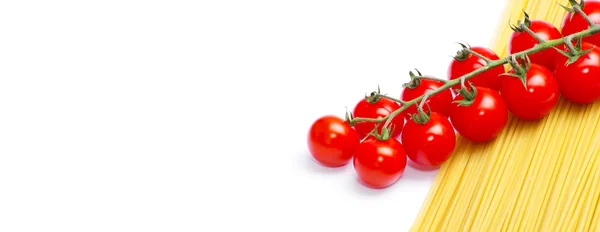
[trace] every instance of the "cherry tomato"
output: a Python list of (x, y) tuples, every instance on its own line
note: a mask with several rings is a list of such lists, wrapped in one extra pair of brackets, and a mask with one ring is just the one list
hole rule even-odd
[(566, 65), (567, 57), (563, 56), (558, 59), (556, 69), (554, 73), (561, 93), (565, 98), (573, 102), (583, 104), (590, 103), (600, 99), (600, 48), (599, 48), (592, 44), (583, 42), (582, 45), (582, 50), (592, 49), (590, 52), (582, 56), (576, 61), (570, 65)]
[(428, 167), (435, 167), (439, 166), (447, 160), (451, 155), (455, 147), (456, 141), (456, 137), (455, 132), (449, 120), (444, 116), (436, 112), (431, 112), (429, 120), (423, 124), (411, 120), (407, 121), (401, 136), (402, 143), (411, 161), (421, 166)]
[(401, 176), (406, 168), (407, 160), (405, 150), (400, 142), (393, 138), (383, 141), (373, 137), (369, 137), (360, 144), (356, 150), (353, 162), (355, 170), (362, 183), (372, 188), (384, 188), (388, 187), (397, 181)]
[[(449, 89), (441, 92), (435, 95), (431, 96), (426, 99), (426, 104), (424, 105), (425, 111), (431, 110), (432, 111), (441, 113), (447, 117), (449, 114), (450, 109), (450, 105), (453, 99), (452, 91)], [(444, 83), (440, 81), (433, 80), (427, 79), (421, 79), (416, 87), (413, 88), (407, 87), (404, 88), (401, 95), (401, 99), (404, 101), (409, 101), (414, 99), (422, 95), (431, 90), (434, 90), (444, 85)], [(404, 111), (408, 119), (410, 120), (410, 115), (417, 113), (416, 106), (414, 105), (408, 108)], [(429, 106), (430, 108), (426, 107)]]
[[(508, 111), (507, 107), (499, 93), (488, 88), (480, 87), (476, 87), (476, 94), (471, 105), (466, 106), (462, 106), (455, 102), (452, 103), (452, 108), (450, 116), (450, 119), (454, 127), (459, 134), (468, 139), (475, 142), (485, 142), (496, 138), (505, 126), (508, 118)], [(457, 95), (455, 101), (465, 100), (462, 95)]]
[[(577, 13), (572, 13), (568, 12), (565, 16), (562, 22), (561, 29), (563, 35), (566, 36), (588, 29), (589, 25), (585, 19), (581, 15)], [(600, 1), (586, 1), (583, 10), (594, 23), (600, 23)], [(591, 43), (597, 46), (600, 46), (600, 34), (596, 34), (588, 37), (583, 38), (583, 41)]]
[[(381, 98), (380, 100), (374, 103), (369, 103), (366, 99), (362, 99), (355, 107), (353, 113), (354, 117), (375, 118), (381, 118), (385, 117), (390, 114), (394, 111), (399, 109), (400, 105), (394, 101), (385, 98)], [(404, 123), (404, 111), (399, 115), (393, 118), (390, 126), (393, 130), (393, 134), (392, 137), (396, 137), (401, 133)], [(357, 123), (355, 126), (356, 131), (357, 131), (360, 138), (363, 138), (371, 132), (375, 127), (376, 123), (365, 122), (361, 123)], [(378, 131), (380, 134), (382, 129), (384, 124), (383, 123), (378, 127)]]
[[(511, 54), (517, 53), (537, 46), (539, 43), (536, 39), (526, 32), (515, 32), (510, 35), (508, 46), (508, 52)], [(562, 36), (558, 29), (551, 24), (547, 22), (539, 20), (532, 20), (529, 28), (539, 37), (545, 40), (553, 40), (562, 38)], [(542, 51), (529, 55), (532, 63), (539, 64), (547, 68), (552, 71), (554, 70), (554, 65), (555, 59), (562, 55), (554, 49), (547, 49)], [(561, 50), (563, 46), (557, 46)]]
[[(502, 78), (501, 95), (510, 111), (516, 116), (522, 119), (529, 120), (535, 120), (540, 119), (549, 114), (558, 102), (559, 94), (559, 88), (554, 76), (547, 68), (533, 63), (526, 74), (526, 79), (527, 89), (523, 84), (519, 78), (511, 76), (505, 76)], [(512, 69), (510, 73), (516, 73)]]
[[(456, 79), (475, 70), (485, 66), (487, 61), (471, 54), (463, 60), (453, 59), (448, 69), (448, 75), (450, 80)], [(504, 74), (504, 68), (500, 66), (486, 71), (471, 78), (467, 81), (472, 83), (476, 86), (486, 87), (499, 91), (500, 85), (499, 75)], [(472, 50), (491, 60), (498, 60), (499, 58), (492, 50), (482, 47), (471, 47)], [(457, 90), (462, 87), (459, 85), (454, 85), (453, 89)]]
[(315, 121), (310, 128), (308, 136), (308, 147), (311, 154), (317, 161), (325, 166), (334, 167), (342, 166), (350, 162), (357, 146), (359, 145), (360, 141), (358, 134), (346, 121), (336, 116), (328, 115), (320, 118)]

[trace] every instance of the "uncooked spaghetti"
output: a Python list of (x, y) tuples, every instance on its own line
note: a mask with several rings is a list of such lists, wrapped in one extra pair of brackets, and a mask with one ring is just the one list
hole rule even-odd
[[(524, 121), (512, 116), (502, 134), (493, 141), (485, 144), (476, 144), (460, 137), (456, 149), (451, 159), (442, 166), (414, 224), (411, 231), (582, 231), (600, 231), (600, 185), (600, 129), (600, 102), (587, 105), (574, 104), (561, 98), (559, 102), (550, 115), (539, 121)], [(507, 42), (512, 31), (507, 23), (523, 19), (523, 9), (533, 18), (547, 21), (559, 28), (565, 12), (558, 4), (568, 5), (568, 0), (508, 0), (490, 47), (501, 57), (507, 56)]]

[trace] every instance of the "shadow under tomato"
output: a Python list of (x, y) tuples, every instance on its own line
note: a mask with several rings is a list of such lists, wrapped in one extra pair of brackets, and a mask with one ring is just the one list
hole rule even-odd
[(401, 176), (396, 182), (391, 185), (387, 187), (382, 188), (378, 188), (372, 187), (364, 183), (359, 177), (355, 175), (353, 179), (353, 185), (354, 191), (360, 195), (365, 196), (379, 196), (386, 193), (390, 189), (397, 185), (399, 181), (404, 177)]
[(440, 167), (441, 166), (432, 167), (428, 166), (424, 166), (416, 163), (409, 159), (408, 158), (407, 165), (417, 170), (422, 171), (428, 172), (431, 171), (437, 171)]

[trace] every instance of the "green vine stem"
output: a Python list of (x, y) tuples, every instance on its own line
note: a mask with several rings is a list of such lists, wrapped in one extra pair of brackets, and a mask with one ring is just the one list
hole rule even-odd
[(424, 79), (435, 81), (436, 81), (444, 83), (448, 82), (448, 80), (437, 78), (430, 76), (423, 76), (419, 78)]
[(474, 55), (479, 58), (483, 60), (487, 63), (493, 62), (492, 61), (492, 60), (474, 51), (470, 48), (469, 47), (469, 52), (473, 55)]
[(402, 105), (406, 104), (407, 103), (399, 99), (395, 98), (385, 95), (377, 93), (376, 92), (376, 96), (379, 97), (388, 99), (396, 102)]
[(573, 9), (576, 13), (580, 14), (588, 23), (592, 27), (596, 25), (590, 17), (584, 13), (582, 9), (583, 5), (581, 4), (573, 4), (572, 2)]
[[(537, 46), (511, 55), (498, 60), (494, 60), (489, 62), (484, 66), (460, 77), (452, 80), (445, 81), (444, 85), (427, 93), (404, 103), (400, 109), (394, 111), (385, 117), (374, 119), (376, 118), (365, 118), (357, 117), (350, 120), (349, 123), (353, 125), (364, 122), (373, 122), (378, 123), (385, 122), (384, 127), (386, 127), (391, 123), (392, 119), (404, 111), (409, 107), (419, 103), (426, 96), (424, 95), (431, 96), (437, 94), (458, 84), (464, 83), (467, 80), (490, 69), (510, 63), (512, 58), (517, 57), (524, 57), (532, 54), (570, 42), (569, 38), (579, 37), (581, 38), (590, 36), (600, 32), (600, 26), (594, 23), (587, 29), (564, 38), (557, 39), (540, 42)], [(526, 26), (520, 23), (519, 27), (524, 27)], [(578, 6), (574, 6), (574, 7), (577, 12)], [(466, 48), (471, 52), (472, 52), (470, 48)]]
[(543, 43), (544, 41), (544, 39), (543, 39), (534, 32), (528, 27), (523, 25), (521, 25), (521, 29), (526, 32), (538, 41), (538, 42)]
[(565, 38), (565, 45), (566, 45), (568, 49), (570, 54), (572, 55), (576, 55), (577, 54), (577, 50), (574, 46), (572, 42), (573, 38), (573, 35), (570, 35)]

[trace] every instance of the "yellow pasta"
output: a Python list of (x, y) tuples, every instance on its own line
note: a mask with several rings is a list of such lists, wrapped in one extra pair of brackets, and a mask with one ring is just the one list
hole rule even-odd
[[(416, 219), (411, 231), (573, 231), (600, 231), (600, 129), (600, 103), (585, 105), (578, 105), (561, 98), (551, 114), (539, 121), (524, 121), (514, 117), (510, 117), (506, 127), (500, 136), (491, 142), (483, 144), (475, 144), (459, 136), (456, 150), (451, 158), (442, 166), (426, 199)], [(498, 25), (490, 47), (501, 57), (507, 56), (507, 41), (512, 31), (508, 25), (523, 19), (522, 9), (528, 12), (531, 18), (545, 20), (560, 28), (565, 12), (558, 4), (569, 5), (568, 0), (508, 0)]]

